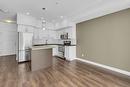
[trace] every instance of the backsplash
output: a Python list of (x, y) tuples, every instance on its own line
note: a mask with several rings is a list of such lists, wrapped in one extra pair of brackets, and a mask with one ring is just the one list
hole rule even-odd
[(76, 44), (76, 40), (74, 39), (63, 40), (59, 39), (46, 38), (42, 38), (44, 39), (35, 39), (33, 40), (33, 44), (47, 44), (45, 43), (50, 44), (63, 44), (64, 41), (71, 41), (71, 44)]

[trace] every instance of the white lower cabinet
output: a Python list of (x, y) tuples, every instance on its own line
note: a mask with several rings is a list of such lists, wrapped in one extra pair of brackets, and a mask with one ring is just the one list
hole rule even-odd
[(55, 48), (53, 48), (53, 56), (58, 56), (58, 46), (55, 46)]
[(76, 46), (65, 46), (65, 56), (66, 60), (71, 61), (75, 59), (76, 57)]
[(65, 51), (64, 55), (66, 59), (69, 57), (69, 46), (65, 46)]

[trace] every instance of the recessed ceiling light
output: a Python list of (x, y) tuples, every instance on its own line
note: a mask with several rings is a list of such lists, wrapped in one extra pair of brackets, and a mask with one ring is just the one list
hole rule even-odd
[(65, 16), (60, 16), (61, 19), (65, 18), (63, 17)]
[(46, 28), (44, 27), (41, 29), (46, 30)]
[(46, 21), (44, 17), (41, 17), (42, 22), (45, 23)]
[(27, 11), (26, 15), (30, 15), (29, 11), (28, 13)]
[(47, 20), (42, 20), (43, 23), (47, 22), (45, 21)]
[(6, 23), (12, 23), (14, 21), (10, 20), (5, 20)]

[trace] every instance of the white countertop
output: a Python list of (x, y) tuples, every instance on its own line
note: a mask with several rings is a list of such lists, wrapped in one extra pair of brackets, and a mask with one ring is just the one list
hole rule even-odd
[(44, 46), (34, 46), (30, 49), (32, 50), (36, 50), (47, 49), (55, 48), (57, 46), (55, 45), (46, 45)]

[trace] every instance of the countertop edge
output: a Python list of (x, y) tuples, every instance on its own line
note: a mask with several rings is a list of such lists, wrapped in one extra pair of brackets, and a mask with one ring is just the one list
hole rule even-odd
[(67, 46), (76, 46), (76, 44), (69, 45), (59, 44), (35, 44), (32, 46), (43, 46), (50, 45), (54, 45)]
[(55, 48), (54, 46), (49, 46), (51, 45), (47, 46), (49, 45), (45, 45), (43, 46), (34, 46), (31, 48), (29, 48), (33, 51), (34, 50), (43, 50)]

